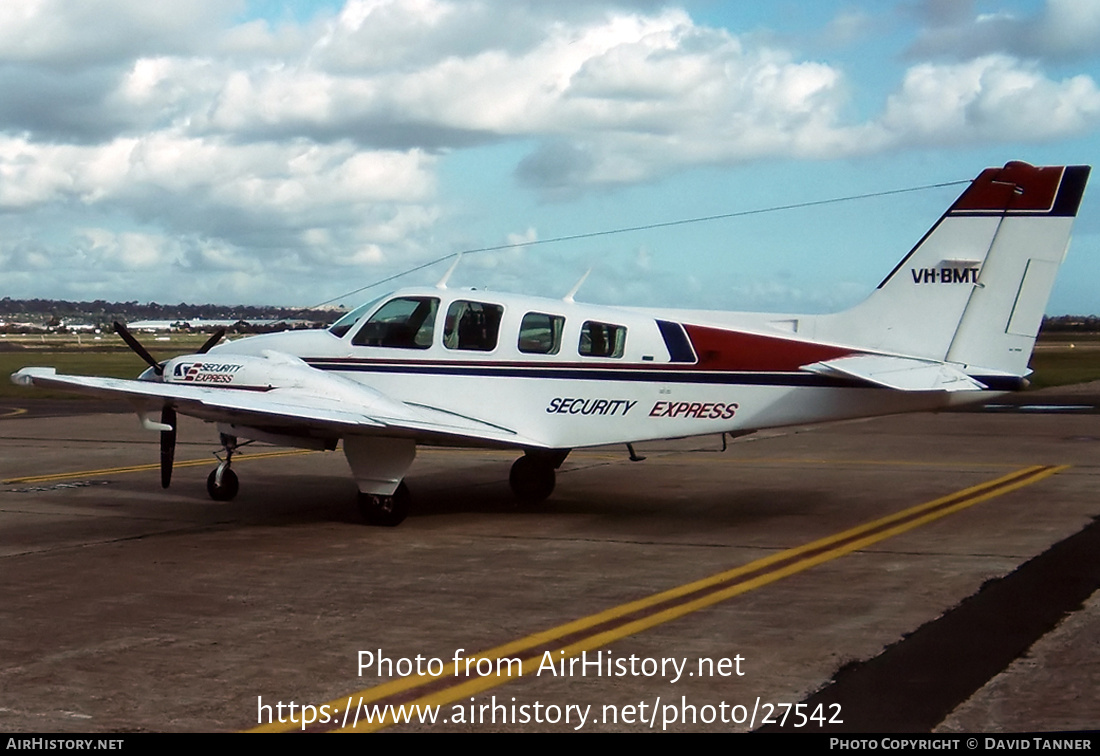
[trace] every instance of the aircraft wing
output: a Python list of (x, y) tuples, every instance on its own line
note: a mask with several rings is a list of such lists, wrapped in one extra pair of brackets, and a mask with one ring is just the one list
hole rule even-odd
[(11, 376), (14, 383), (62, 389), (79, 393), (131, 400), (140, 415), (169, 404), (180, 412), (209, 421), (266, 429), (277, 429), (280, 434), (289, 435), (299, 432), (304, 436), (382, 435), (461, 443), (474, 441), (505, 445), (540, 445), (510, 429), (428, 406), (397, 401), (367, 386), (340, 379), (330, 379), (332, 391), (294, 387), (277, 387), (264, 390), (208, 387), (199, 385), (87, 376), (57, 375), (55, 368), (24, 368)]
[(827, 376), (860, 380), (872, 385), (904, 391), (944, 391), (948, 392), (965, 391), (980, 391), (987, 387), (950, 364), (913, 358), (879, 355), (856, 355), (801, 366), (801, 370)]

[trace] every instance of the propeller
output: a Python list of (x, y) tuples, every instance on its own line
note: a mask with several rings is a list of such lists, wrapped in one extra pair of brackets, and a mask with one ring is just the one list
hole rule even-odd
[(177, 419), (177, 414), (174, 408), (166, 404), (162, 409), (161, 416), (161, 423), (170, 426), (172, 430), (160, 431), (160, 467), (162, 488), (167, 489), (170, 485), (173, 468), (176, 439)]
[(126, 326), (115, 320), (113, 326), (114, 330), (133, 351), (152, 367), (157, 375), (163, 375), (163, 365), (157, 362), (145, 348), (131, 333)]
[[(173, 406), (165, 404), (161, 410), (161, 423), (171, 428), (160, 432), (160, 467), (162, 487), (166, 489), (170, 486), (173, 469), (177, 427), (177, 413)], [(148, 351), (124, 325), (117, 321), (112, 324), (115, 331), (134, 352), (150, 365), (158, 376), (163, 376), (164, 364), (158, 363)], [(205, 354), (223, 338), (226, 332), (226, 328), (219, 328), (199, 349), (196, 354)]]
[(221, 339), (225, 336), (227, 329), (223, 327), (217, 330), (200, 348), (197, 353), (201, 354), (205, 354), (212, 348), (219, 343)]
[[(156, 360), (123, 323), (115, 321), (113, 325), (114, 330), (133, 351), (152, 367), (157, 375), (163, 375), (164, 366)], [(203, 355), (220, 342), (225, 335), (227, 331), (224, 327), (218, 329), (195, 353)]]

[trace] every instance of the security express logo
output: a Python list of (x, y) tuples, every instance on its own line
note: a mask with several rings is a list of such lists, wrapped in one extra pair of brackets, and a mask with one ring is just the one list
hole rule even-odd
[(234, 375), (244, 366), (237, 364), (196, 363), (178, 363), (173, 370), (174, 377), (185, 382), (208, 383), (232, 383)]

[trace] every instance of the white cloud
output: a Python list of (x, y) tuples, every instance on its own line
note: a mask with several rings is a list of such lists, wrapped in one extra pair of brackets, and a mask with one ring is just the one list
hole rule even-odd
[(5, 0), (0, 5), (0, 62), (31, 62), (59, 66), (87, 66), (120, 61), (149, 50), (178, 52), (201, 49), (209, 37), (232, 15), (240, 11), (243, 6), (242, 0), (190, 0), (184, 3), (150, 3), (143, 0), (99, 0), (95, 3), (65, 0)]
[(528, 227), (523, 233), (511, 233), (507, 234), (505, 243), (509, 245), (522, 245), (529, 244), (538, 240), (538, 235), (537, 230), (533, 227)]
[(1002, 53), (1029, 58), (1069, 59), (1097, 57), (1100, 52), (1100, 4), (1093, 0), (1048, 0), (1041, 10), (1025, 17), (1005, 10), (977, 15), (966, 14), (969, 4), (957, 4), (950, 13), (931, 12), (927, 15), (933, 23), (921, 33), (910, 49), (910, 55), (917, 57), (940, 55), (968, 58), (994, 53)]
[(1100, 52), (1100, 4), (1092, 0), (1048, 0), (1047, 7), (1035, 32), (1033, 49), (1060, 57), (1087, 56), (1096, 57)]
[[(0, 137), (0, 206), (15, 207), (74, 199), (87, 203), (133, 202), (151, 193), (176, 197), (179, 202), (214, 203), (243, 212), (301, 218), (324, 213), (335, 203), (354, 207), (381, 202), (422, 203), (430, 200), (434, 191), (433, 157), (420, 152), (364, 151), (348, 143), (320, 144), (305, 141), (240, 144), (221, 139), (189, 137), (170, 130), (134, 138), (122, 137), (97, 146), (40, 144), (21, 137)], [(170, 216), (174, 208), (165, 208), (164, 216)]]
[[(304, 280), (333, 280), (332, 286), (343, 286), (342, 269), (361, 276), (364, 269), (426, 254), (423, 240), (439, 216), (434, 204), (434, 158), (419, 152), (365, 152), (348, 143), (320, 144), (305, 142), (238, 144), (219, 139), (200, 139), (171, 132), (156, 132), (140, 138), (119, 138), (103, 145), (48, 145), (0, 135), (0, 209), (21, 213), (25, 223), (43, 234), (62, 207), (78, 205), (83, 217), (129, 218), (157, 231), (132, 231), (82, 226), (68, 239), (56, 230), (50, 230), (53, 285), (72, 287), (109, 277), (123, 285), (120, 273), (153, 273), (136, 285), (164, 290), (206, 279), (223, 295), (261, 302), (278, 293), (286, 302), (307, 299), (297, 289)], [(6, 279), (13, 284), (21, 272), (42, 270), (43, 246), (22, 244), (17, 249), (7, 244)], [(196, 298), (184, 290), (173, 296)]]
[(1100, 126), (1100, 91), (1090, 77), (1078, 76), (1059, 82), (1046, 78), (1032, 65), (1022, 64), (1004, 56), (989, 56), (958, 64), (921, 64), (909, 70), (899, 92), (890, 97), (880, 124), (879, 137), (883, 145), (968, 143), (983, 140), (1040, 140), (1077, 134)]
[(76, 247), (88, 263), (101, 269), (114, 270), (162, 270), (170, 266), (180, 255), (179, 245), (172, 240), (156, 234), (129, 232), (120, 233), (100, 228), (89, 228), (78, 231)]
[[(609, 9), (550, 24), (516, 6), (456, 0), (350, 0), (338, 15), (296, 28), (294, 55), (272, 55), (273, 44), (256, 42), (244, 57), (154, 56), (134, 58), (101, 105), (129, 129), (153, 129), (193, 143), (180, 150), (170, 180), (194, 185), (200, 172), (231, 202), (267, 202), (273, 196), (286, 203), (331, 194), (300, 176), (282, 185), (243, 153), (286, 152), (289, 144), (357, 145), (366, 159), (346, 158), (346, 170), (322, 174), (354, 198), (370, 194), (366, 185), (383, 186), (390, 199), (405, 201), (422, 190), (423, 176), (405, 170), (405, 182), (383, 167), (385, 183), (377, 183), (377, 168), (397, 159), (424, 164), (423, 154), (508, 139), (536, 139), (537, 147), (517, 169), (520, 180), (548, 191), (569, 191), (581, 186), (634, 183), (690, 165), (729, 163), (771, 157), (834, 157), (901, 145), (907, 135), (924, 144), (980, 138), (1040, 139), (1092, 125), (1094, 82), (1085, 76), (1059, 83), (1008, 56), (991, 56), (959, 65), (914, 65), (877, 123), (845, 124), (842, 120), (849, 85), (840, 69), (825, 62), (800, 60), (788, 51), (698, 25), (681, 9), (644, 13)], [(1056, 29), (1075, 21), (1088, 37), (1092, 15), (1070, 0), (1053, 0), (1045, 16)], [(221, 38), (274, 37), (267, 23), (249, 22)], [(1024, 118), (997, 120), (1010, 106), (1023, 112)], [(516, 29), (502, 44), (501, 17)], [(155, 151), (168, 162), (176, 149), (160, 145)], [(1030, 115), (1054, 109), (1054, 122)], [(230, 179), (229, 171), (243, 172), (244, 180)], [(997, 20), (978, 19), (973, 24), (996, 25)], [(278, 147), (246, 146), (257, 141)], [(264, 165), (279, 158), (256, 158)]]
[[(846, 121), (853, 73), (827, 60), (813, 60), (773, 36), (706, 27), (684, 10), (654, 2), (549, 4), (518, 0), (349, 0), (338, 12), (319, 12), (307, 21), (230, 20), (244, 5), (205, 0), (165, 8), (139, 0), (105, 0), (96, 4), (46, 0), (0, 2), (0, 209), (23, 242), (3, 248), (17, 270), (29, 269), (47, 251), (78, 266), (100, 261), (135, 274), (169, 265), (190, 273), (231, 272), (236, 292), (252, 274), (255, 290), (323, 268), (337, 273), (429, 259), (454, 240), (432, 238), (445, 214), (435, 174), (450, 153), (475, 145), (513, 143), (526, 152), (514, 164), (515, 178), (541, 196), (568, 197), (582, 190), (647, 182), (682, 169), (777, 158), (829, 159), (923, 146), (1036, 141), (1086, 133), (1100, 126), (1100, 96), (1095, 80), (1083, 74), (1054, 78), (1034, 59), (1038, 52), (1065, 60), (1095, 51), (1100, 28), (1097, 2), (1052, 0), (1034, 17), (974, 16), (969, 5), (926, 3), (930, 24), (912, 49), (963, 59), (913, 63), (873, 118)], [(864, 36), (876, 20), (861, 11), (839, 13), (821, 34), (841, 45)]]
[[(468, 35), (472, 18), (495, 24), (482, 5), (425, 0), (419, 3), (350, 3), (301, 66), (268, 66), (230, 73), (203, 128), (245, 136), (285, 137), (293, 134), (349, 138), (366, 145), (419, 146), (438, 149), (485, 141), (533, 137), (549, 140), (542, 148), (589, 156), (546, 174), (542, 165), (556, 161), (538, 153), (521, 168), (521, 177), (535, 184), (610, 184), (637, 181), (671, 168), (707, 162), (747, 159), (780, 153), (811, 154), (838, 140), (834, 122), (842, 100), (839, 72), (826, 64), (796, 61), (780, 49), (746, 49), (729, 33), (699, 27), (680, 9), (649, 15), (612, 11), (580, 24), (550, 24), (526, 46), (470, 48), (468, 40), (488, 38), (488, 26)], [(374, 65), (395, 40), (411, 39), (414, 26), (420, 36), (415, 43), (397, 45), (386, 68)], [(436, 47), (428, 43), (439, 36), (449, 41)]]

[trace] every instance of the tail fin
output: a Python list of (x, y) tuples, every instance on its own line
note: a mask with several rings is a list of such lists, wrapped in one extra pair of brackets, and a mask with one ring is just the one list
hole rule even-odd
[(1001, 168), (990, 168), (981, 173), (866, 301), (849, 310), (819, 319), (815, 337), (854, 346), (956, 364), (971, 374), (1023, 377), (1059, 265), (1065, 257), (1072, 227), (1090, 172), (1089, 166), (1039, 167), (1012, 161)]

